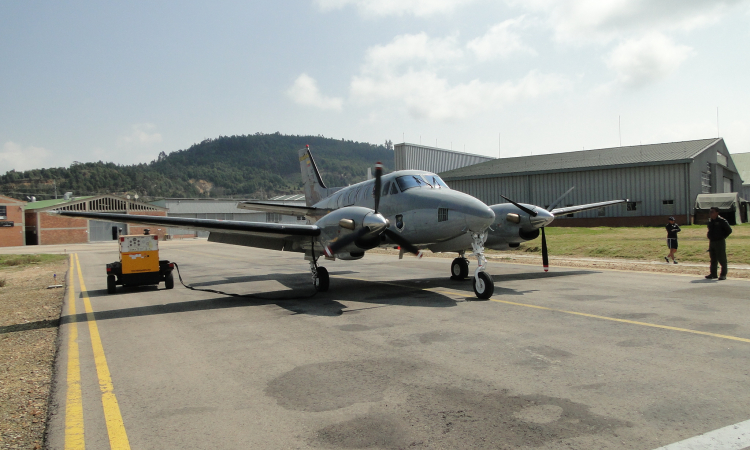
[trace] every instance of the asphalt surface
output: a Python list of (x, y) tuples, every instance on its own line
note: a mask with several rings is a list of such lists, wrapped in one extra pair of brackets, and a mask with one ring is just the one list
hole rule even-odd
[[(538, 267), (490, 262), (488, 271), (495, 281), (495, 294), (490, 301), (475, 301), (470, 281), (449, 281), (449, 259), (368, 255), (361, 261), (323, 262), (332, 275), (330, 292), (313, 295), (308, 267), (302, 256), (198, 241), (163, 242), (160, 258), (178, 262), (185, 284), (234, 293), (259, 295), (264, 298), (240, 298), (176, 287), (119, 289), (117, 295), (107, 295), (104, 265), (117, 259), (116, 244), (73, 246), (66, 251), (76, 251), (87, 290), (83, 294), (75, 273), (75, 315), (66, 307), (62, 326), (48, 448), (62, 448), (82, 431), (87, 448), (189, 449), (362, 448), (651, 449), (750, 419), (750, 339), (748, 280), (713, 281), (687, 276), (555, 268), (546, 274)], [(70, 350), (78, 344), (82, 423), (66, 422), (66, 415), (73, 418), (76, 387)], [(74, 325), (79, 336), (73, 344), (69, 336)], [(110, 391), (103, 368), (112, 377)], [(84, 314), (87, 300), (94, 314)], [(113, 411), (113, 398), (121, 420)]]

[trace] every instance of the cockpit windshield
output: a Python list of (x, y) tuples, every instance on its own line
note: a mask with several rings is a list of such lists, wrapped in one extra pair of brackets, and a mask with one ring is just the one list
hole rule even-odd
[(446, 188), (449, 188), (439, 176), (432, 174), (425, 174), (423, 175), (407, 175), (396, 178), (396, 182), (400, 188), (402, 192), (408, 189), (416, 187)]
[(396, 178), (396, 181), (402, 193), (408, 189), (416, 187), (428, 186), (424, 179), (423, 179), (418, 175), (407, 175)]
[(427, 183), (432, 186), (430, 187), (437, 188), (448, 188), (448, 187), (442, 179), (438, 176), (434, 174), (425, 174), (421, 176), (427, 181)]

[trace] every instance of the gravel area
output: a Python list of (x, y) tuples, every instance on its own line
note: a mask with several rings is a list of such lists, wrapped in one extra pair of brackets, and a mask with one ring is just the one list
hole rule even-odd
[(57, 274), (57, 283), (64, 283), (68, 263), (64, 261), (21, 267), (5, 268), (0, 271), (0, 280), (5, 279), (5, 286), (0, 288), (0, 449), (39, 449), (43, 447), (59, 323), (65, 288), (47, 289), (54, 283), (52, 274)]

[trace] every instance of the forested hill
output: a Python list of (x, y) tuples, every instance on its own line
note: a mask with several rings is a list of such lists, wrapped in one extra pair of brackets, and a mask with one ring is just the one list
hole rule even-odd
[(308, 143), (327, 186), (340, 186), (362, 181), (366, 176), (366, 170), (380, 160), (387, 171), (392, 170), (394, 162), (393, 151), (384, 146), (322, 137), (256, 133), (252, 135), (222, 137), (206, 140), (187, 149), (159, 155), (158, 159), (150, 163), (126, 166), (103, 162), (91, 163), (75, 163), (67, 168), (36, 169), (22, 172), (10, 171), (0, 177), (0, 194), (22, 199), (27, 195), (34, 195), (39, 200), (53, 198), (55, 185), (59, 196), (70, 190), (76, 196), (110, 193), (117, 194), (131, 193), (144, 197), (233, 197), (267, 198), (280, 194), (297, 193), (302, 190), (298, 154), (298, 150)]

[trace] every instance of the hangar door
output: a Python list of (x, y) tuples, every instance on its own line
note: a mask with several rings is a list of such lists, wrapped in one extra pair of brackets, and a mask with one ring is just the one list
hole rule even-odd
[[(127, 234), (127, 226), (125, 223), (105, 222), (103, 221), (89, 220), (89, 241), (92, 242), (117, 240), (118, 234)], [(118, 233), (120, 229), (122, 229), (122, 233)]]

